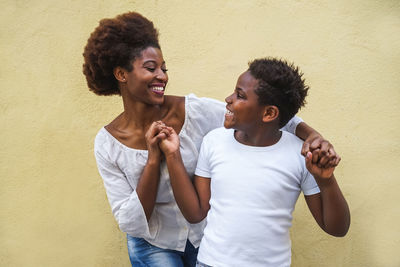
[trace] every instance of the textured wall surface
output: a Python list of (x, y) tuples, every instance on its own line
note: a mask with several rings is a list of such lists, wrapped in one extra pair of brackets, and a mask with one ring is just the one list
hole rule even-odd
[(347, 237), (338, 239), (328, 236), (314, 222), (301, 196), (295, 211), (292, 232), (292, 266), (400, 266), (400, 211), (399, 204), (400, 173), (400, 2), (396, 0), (306, 1), (301, 0), (265, 1), (256, 0), (238, 1), (231, 0), (211, 1), (115, 1), (105, 0), (99, 1), (1, 0), (0, 5), (0, 86), (2, 95), (0, 99), (1, 144), (0, 161), (0, 266), (129, 266), (124, 234), (120, 232), (111, 213), (102, 183), (97, 171), (92, 150), (94, 137), (99, 129), (122, 111), (121, 99), (117, 97), (99, 97), (89, 92), (82, 74), (82, 52), (87, 39), (102, 17), (111, 17), (130, 10), (138, 11), (152, 20), (159, 29), (164, 56), (169, 70), (168, 93), (183, 95), (191, 92), (223, 100), (233, 89), (238, 75), (246, 69), (248, 60), (264, 56), (279, 56), (294, 62), (301, 67), (311, 88), (307, 105), (299, 115), (332, 142), (343, 159), (336, 172), (337, 179), (349, 203), (352, 215), (352, 224)]

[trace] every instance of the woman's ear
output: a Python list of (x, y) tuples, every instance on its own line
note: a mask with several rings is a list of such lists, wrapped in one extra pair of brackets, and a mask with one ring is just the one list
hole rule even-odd
[(126, 70), (120, 67), (116, 67), (115, 69), (114, 67), (113, 73), (115, 78), (120, 82), (125, 83), (126, 81)]
[(279, 109), (275, 106), (265, 106), (263, 117), (263, 122), (270, 122), (278, 118), (279, 116)]

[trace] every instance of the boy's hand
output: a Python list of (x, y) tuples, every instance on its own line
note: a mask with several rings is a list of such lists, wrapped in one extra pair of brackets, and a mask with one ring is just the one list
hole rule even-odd
[(320, 168), (335, 167), (338, 165), (341, 159), (334, 149), (332, 144), (327, 140), (317, 133), (316, 134), (312, 134), (304, 141), (301, 153), (305, 158), (308, 152), (312, 152), (313, 163), (317, 163)]
[(179, 137), (176, 133), (172, 127), (165, 126), (160, 133), (161, 134), (165, 134), (167, 138), (163, 138), (161, 142), (160, 143), (160, 148), (166, 157), (169, 155), (179, 151), (180, 141), (179, 142)]
[[(333, 172), (335, 168), (330, 165), (329, 162), (324, 166), (321, 166), (318, 162), (318, 156), (314, 156), (314, 155), (318, 155), (318, 151), (316, 151), (312, 153), (311, 152), (307, 152), (305, 160), (306, 160), (306, 166), (310, 173), (317, 179), (319, 178), (324, 179), (328, 179), (332, 177), (333, 176)], [(317, 160), (314, 159), (316, 158)]]

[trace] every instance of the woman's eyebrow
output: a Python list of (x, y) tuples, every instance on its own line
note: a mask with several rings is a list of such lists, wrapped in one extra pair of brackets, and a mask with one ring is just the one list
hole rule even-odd
[[(152, 59), (151, 59), (144, 61), (143, 64), (149, 63), (153, 63), (157, 64), (157, 61)], [(164, 61), (160, 64), (163, 65), (165, 64), (165, 61)]]

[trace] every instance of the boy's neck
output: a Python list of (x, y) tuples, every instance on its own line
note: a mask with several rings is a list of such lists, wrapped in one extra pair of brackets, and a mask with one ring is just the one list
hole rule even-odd
[(278, 127), (264, 127), (264, 128), (257, 131), (235, 130), (234, 136), (237, 141), (245, 145), (252, 146), (259, 146), (261, 147), (266, 146), (270, 146), (275, 144), (280, 140), (282, 133)]

